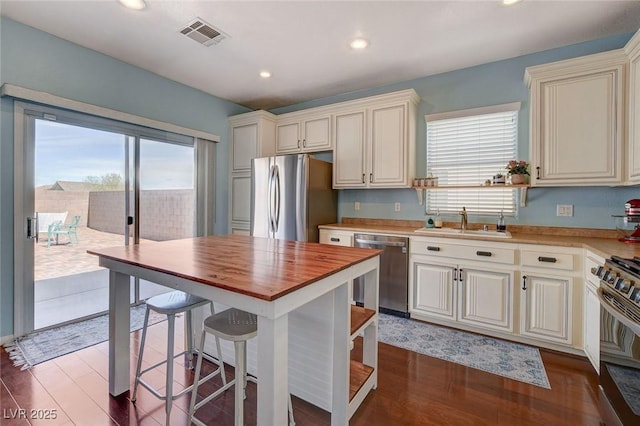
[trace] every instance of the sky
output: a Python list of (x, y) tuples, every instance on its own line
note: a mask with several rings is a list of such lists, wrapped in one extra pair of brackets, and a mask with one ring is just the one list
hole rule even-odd
[[(100, 177), (115, 172), (125, 178), (125, 136), (121, 134), (85, 128), (52, 121), (36, 119), (35, 186), (54, 184), (57, 181), (67, 181), (84, 182), (90, 176)], [(194, 148), (148, 140), (141, 140), (140, 156), (141, 160), (141, 189), (178, 189), (193, 188), (194, 174)], [(129, 160), (133, 165), (133, 158)]]

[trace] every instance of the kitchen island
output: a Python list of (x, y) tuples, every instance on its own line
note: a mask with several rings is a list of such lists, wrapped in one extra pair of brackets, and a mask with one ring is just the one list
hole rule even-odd
[[(332, 300), (333, 310), (326, 313), (324, 320), (330, 325), (332, 333), (325, 346), (331, 351), (330, 406), (332, 425), (345, 425), (369, 391), (377, 386), (377, 323), (379, 250), (362, 249), (232, 235), (217, 237), (204, 237), (92, 250), (88, 252), (99, 257), (100, 266), (110, 269), (109, 288), (109, 390), (113, 396), (128, 392), (130, 384), (129, 305), (131, 275), (256, 314), (258, 318), (257, 350), (259, 355), (257, 364), (258, 384), (258, 425), (282, 425), (287, 423), (287, 403), (289, 391), (288, 368), (289, 314), (297, 309), (328, 297)], [(364, 275), (365, 289), (365, 310), (351, 305), (352, 280)], [(350, 362), (350, 348), (352, 337), (363, 332), (363, 363)]]

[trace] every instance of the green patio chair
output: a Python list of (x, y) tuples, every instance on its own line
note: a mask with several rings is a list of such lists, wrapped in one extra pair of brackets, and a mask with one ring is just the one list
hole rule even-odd
[(77, 228), (80, 221), (81, 217), (80, 215), (75, 215), (70, 223), (66, 224), (62, 223), (62, 221), (56, 221), (49, 225), (48, 232), (47, 247), (50, 247), (52, 241), (55, 236), (55, 240), (56, 246), (59, 242), (59, 235), (66, 235), (69, 239), (70, 244), (74, 244), (73, 237), (75, 237), (75, 244), (79, 243), (79, 239), (77, 233)]
[(69, 224), (63, 224), (61, 227), (61, 231), (66, 231), (71, 243), (73, 243), (72, 238), (73, 237), (75, 237), (75, 240), (76, 244), (79, 243), (79, 237), (78, 239), (77, 229), (81, 219), (81, 215), (74, 215), (73, 219), (72, 220)]

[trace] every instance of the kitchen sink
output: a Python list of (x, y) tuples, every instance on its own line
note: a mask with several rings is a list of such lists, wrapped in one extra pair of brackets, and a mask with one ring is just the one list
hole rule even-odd
[(511, 235), (508, 231), (500, 232), (493, 230), (464, 230), (457, 228), (421, 228), (414, 231), (416, 233), (435, 236), (440, 235), (459, 235), (478, 236), (496, 238), (504, 239), (507, 238), (511, 238)]

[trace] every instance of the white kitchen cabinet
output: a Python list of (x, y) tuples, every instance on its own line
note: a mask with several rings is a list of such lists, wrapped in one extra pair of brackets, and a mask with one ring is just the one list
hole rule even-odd
[(623, 155), (625, 82), (626, 58), (624, 50), (613, 51), (526, 68), (525, 79), (530, 89), (531, 114), (530, 125), (530, 156), (532, 172), (531, 184), (535, 186), (551, 186), (610, 185), (623, 183)]
[(474, 329), (492, 330), (509, 333), (513, 332), (514, 295), (513, 291), (515, 250), (485, 242), (462, 242), (458, 240), (455, 244), (440, 240), (415, 237), (411, 239), (410, 278), (410, 311), (413, 318), (437, 322), (453, 326), (468, 326)]
[(579, 249), (537, 245), (521, 245), (520, 280), (520, 334), (541, 341), (569, 346), (579, 350), (583, 350), (583, 334), (582, 330), (583, 320), (582, 259), (582, 253)]
[(333, 174), (333, 188), (351, 188), (366, 187), (366, 159), (364, 154), (366, 150), (365, 140), (366, 141), (366, 110), (360, 110), (358, 111), (347, 111), (335, 114), (334, 119), (334, 132), (335, 148)]
[(411, 187), (415, 171), (415, 120), (417, 104), (419, 99), (415, 91), (410, 90), (367, 99), (366, 103), (335, 112), (333, 121), (334, 143), (334, 188), (406, 188)]
[(627, 44), (625, 48), (628, 56), (629, 64), (628, 91), (627, 89), (628, 103), (627, 127), (628, 131), (627, 142), (627, 184), (640, 184), (640, 30)]
[(276, 153), (281, 154), (325, 151), (332, 149), (331, 130), (331, 116), (328, 114), (319, 115), (286, 117), (279, 117), (276, 127)]
[(427, 260), (419, 259), (412, 261), (413, 277), (412, 283), (413, 287), (413, 302), (411, 308), (412, 314), (417, 313), (422, 315), (439, 317), (448, 320), (455, 321), (457, 316), (456, 307), (456, 288), (454, 280), (457, 270), (455, 265), (448, 265), (431, 263)]
[(230, 134), (230, 163), (229, 190), (228, 229), (230, 233), (249, 233), (250, 223), (250, 205), (251, 159), (275, 154), (275, 116), (265, 111), (257, 111), (234, 116), (229, 118)]
[(600, 325), (601, 311), (600, 302), (597, 294), (597, 290), (599, 286), (599, 278), (592, 273), (592, 269), (597, 270), (598, 267), (604, 265), (605, 259), (587, 250), (585, 256), (584, 280), (585, 284), (584, 311), (584, 351), (587, 357), (596, 371), (599, 372), (600, 362)]
[(528, 271), (522, 271), (521, 317), (521, 334), (539, 339), (568, 344), (572, 344), (572, 295), (573, 279), (568, 277), (562, 278), (552, 275), (545, 275)]
[(513, 282), (513, 272), (500, 271), (470, 268), (461, 266), (458, 273), (459, 285), (458, 303), (459, 321), (474, 326), (512, 332), (513, 330), (512, 316), (513, 304), (513, 296), (512, 292)]

